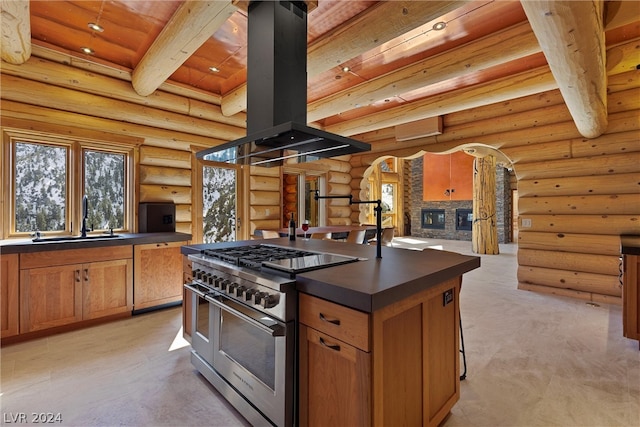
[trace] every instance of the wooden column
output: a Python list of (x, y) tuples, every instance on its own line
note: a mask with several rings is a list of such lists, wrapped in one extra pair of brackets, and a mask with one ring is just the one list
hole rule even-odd
[(499, 254), (499, 249), (497, 233), (496, 200), (496, 158), (491, 155), (483, 157), (477, 157), (474, 162), (473, 189), (473, 216), (472, 239), (472, 248), (474, 253), (483, 254)]

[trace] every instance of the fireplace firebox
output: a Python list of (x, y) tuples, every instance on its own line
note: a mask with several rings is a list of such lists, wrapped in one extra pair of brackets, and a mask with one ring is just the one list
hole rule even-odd
[(433, 229), (445, 229), (445, 209), (422, 209), (422, 219), (421, 224), (422, 228)]

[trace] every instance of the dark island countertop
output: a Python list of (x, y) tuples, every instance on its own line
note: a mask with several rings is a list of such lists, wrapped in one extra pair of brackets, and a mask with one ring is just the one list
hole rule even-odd
[(0, 241), (0, 254), (27, 253), (58, 250), (91, 248), (111, 246), (134, 245), (163, 242), (178, 242), (191, 240), (191, 234), (175, 232), (165, 232), (161, 233), (118, 233), (118, 237), (101, 239), (94, 238), (85, 240), (81, 239), (70, 241), (46, 241), (46, 236), (43, 241), (35, 242), (30, 239), (9, 239)]
[[(370, 313), (442, 282), (462, 275), (467, 272), (480, 267), (480, 257), (463, 255), (452, 252), (430, 249), (418, 251), (389, 247), (382, 247), (382, 259), (376, 259), (376, 246), (351, 244), (317, 239), (289, 241), (288, 238), (232, 242), (216, 244), (216, 247), (242, 246), (252, 244), (273, 244), (320, 252), (325, 252), (361, 258), (357, 262), (296, 274), (296, 287), (299, 291), (352, 308)], [(211, 247), (210, 243), (182, 246), (182, 254), (198, 253), (202, 249)]]

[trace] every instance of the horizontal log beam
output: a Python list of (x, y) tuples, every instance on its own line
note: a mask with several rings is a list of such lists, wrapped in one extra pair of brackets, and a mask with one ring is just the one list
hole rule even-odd
[(622, 305), (622, 298), (613, 296), (596, 294), (590, 292), (586, 292), (570, 289), (565, 289), (540, 285), (537, 285), (519, 282), (518, 285), (518, 290), (526, 290), (544, 294), (556, 295), (575, 299), (598, 303), (618, 305), (618, 306)]
[(526, 231), (526, 229), (520, 229), (518, 233), (518, 248), (559, 251), (560, 252), (569, 252), (620, 256), (620, 235), (573, 234), (567, 233), (555, 233)]
[(238, 127), (196, 118), (121, 101), (59, 87), (2, 74), (0, 80), (3, 89), (2, 98), (36, 106), (41, 106), (86, 115), (159, 128), (181, 132), (186, 132), (202, 136), (209, 136), (214, 134), (219, 138), (226, 140), (233, 140), (245, 136), (246, 130)]
[[(495, 103), (503, 102), (511, 99), (535, 94), (555, 89), (557, 86), (547, 66), (463, 89), (454, 90), (441, 95), (431, 97), (358, 118), (328, 126), (324, 130), (346, 136), (349, 136), (403, 123), (446, 114), (467, 109)], [(422, 140), (417, 139), (406, 143)]]
[[(373, 79), (308, 104), (307, 116), (309, 121), (315, 121), (395, 96), (404, 94), (423, 87), (479, 71), (540, 52), (540, 47), (529, 25), (525, 22), (463, 45), (451, 51), (444, 52)], [(494, 53), (499, 50), (500, 56)]]
[(2, 99), (0, 103), (0, 108), (2, 112), (2, 122), (9, 118), (18, 120), (27, 121), (29, 129), (48, 131), (52, 124), (68, 127), (67, 131), (60, 133), (64, 135), (83, 134), (87, 131), (93, 132), (97, 129), (118, 136), (114, 139), (106, 138), (117, 142), (120, 138), (127, 141), (137, 137), (147, 145), (151, 141), (156, 145), (179, 150), (191, 151), (191, 145), (196, 144), (209, 147), (221, 144), (223, 140), (180, 132), (165, 130), (147, 126), (120, 122), (115, 120), (100, 118), (21, 103)]
[(528, 197), (555, 196), (581, 196), (586, 194), (593, 195), (632, 194), (637, 194), (640, 189), (640, 173), (628, 173), (624, 174), (616, 174), (604, 176), (598, 175), (561, 178), (534, 179), (518, 180), (518, 192), (519, 198)]
[[(580, 233), (599, 235), (615, 234), (619, 235), (626, 234), (637, 234), (640, 230), (640, 213), (628, 215), (609, 215), (605, 214), (597, 215), (556, 215), (532, 214), (520, 215), (521, 220), (524, 218), (530, 220), (531, 226), (525, 229), (532, 232), (569, 233), (579, 234)], [(520, 230), (524, 229), (521, 224)]]
[(1, 73), (9, 75), (91, 94), (128, 102), (134, 104), (153, 108), (240, 127), (246, 127), (246, 114), (242, 113), (229, 117), (223, 115), (219, 106), (184, 95), (178, 95), (158, 90), (153, 96), (142, 96), (135, 93), (128, 81), (95, 73), (89, 70), (73, 67), (42, 58), (32, 57), (30, 60), (19, 66), (10, 64), (3, 64)]
[(611, 255), (607, 256), (601, 255), (577, 253), (571, 253), (520, 248), (517, 254), (518, 264), (524, 266), (530, 266), (572, 271), (576, 271), (616, 276), (620, 273), (620, 261), (619, 256)]
[(592, 293), (620, 297), (622, 290), (617, 276), (571, 271), (528, 266), (519, 266), (517, 270), (517, 278), (519, 282), (546, 286), (564, 289), (569, 289)]
[(637, 192), (633, 194), (583, 195), (577, 196), (570, 196), (522, 197), (518, 197), (518, 215), (547, 214), (582, 215), (596, 214), (615, 215), (632, 215), (640, 212), (640, 197)]

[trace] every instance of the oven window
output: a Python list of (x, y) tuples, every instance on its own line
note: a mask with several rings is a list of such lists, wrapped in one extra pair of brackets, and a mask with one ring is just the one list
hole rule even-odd
[(209, 302), (202, 297), (198, 296), (197, 300), (198, 302), (196, 309), (196, 332), (204, 337), (209, 341)]
[(221, 309), (220, 350), (265, 384), (273, 391), (275, 387), (275, 338), (237, 317)]

